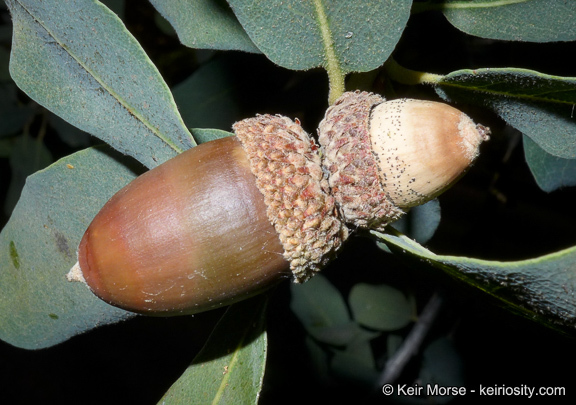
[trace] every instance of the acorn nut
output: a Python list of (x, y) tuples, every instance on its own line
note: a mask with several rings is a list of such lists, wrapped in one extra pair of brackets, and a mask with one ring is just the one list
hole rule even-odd
[(135, 312), (161, 316), (191, 314), (231, 304), (262, 292), (285, 278), (302, 283), (321, 270), (333, 257), (349, 235), (348, 226), (382, 230), (412, 207), (430, 200), (452, 185), (477, 157), (480, 143), (487, 139), (489, 131), (453, 107), (440, 103), (407, 99), (386, 101), (380, 96), (363, 92), (348, 92), (328, 109), (318, 129), (320, 149), (297, 122), (281, 116), (261, 115), (234, 124), (235, 136), (212, 141), (193, 148), (140, 176), (113, 196), (98, 213), (84, 234), (78, 249), (78, 262), (67, 275), (70, 281), (84, 281), (96, 296), (113, 305)]
[(329, 183), (345, 222), (357, 227), (382, 230), (390, 223), (398, 219), (411, 207), (425, 203), (445, 191), (464, 174), (478, 156), (480, 143), (489, 139), (489, 130), (481, 125), (477, 125), (466, 115), (455, 108), (443, 103), (409, 99), (402, 99), (387, 101), (377, 95), (364, 92), (348, 92), (339, 98), (327, 111), (319, 127), (319, 141), (323, 155), (323, 164), (329, 176)]
[(78, 262), (68, 274), (69, 280), (84, 281), (96, 296), (113, 305), (135, 312), (161, 316), (191, 314), (231, 304), (262, 292), (284, 279), (292, 277), (295, 282), (302, 282), (321, 269), (334, 254), (348, 235), (347, 229), (339, 219), (321, 167), (316, 145), (298, 123), (281, 116), (262, 115), (236, 123), (234, 127), (236, 137), (223, 138), (200, 145), (189, 150), (138, 177), (112, 197), (98, 213), (84, 234), (78, 249)]

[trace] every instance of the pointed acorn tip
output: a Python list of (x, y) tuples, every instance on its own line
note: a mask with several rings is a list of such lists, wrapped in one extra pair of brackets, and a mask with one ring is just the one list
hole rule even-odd
[(66, 277), (69, 282), (81, 282), (85, 284), (86, 284), (79, 262), (76, 262), (75, 264), (70, 270), (67, 274)]

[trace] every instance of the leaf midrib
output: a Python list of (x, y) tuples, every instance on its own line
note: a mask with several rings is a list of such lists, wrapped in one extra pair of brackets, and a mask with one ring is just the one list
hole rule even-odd
[(110, 87), (93, 71), (78, 58), (74, 54), (70, 48), (69, 48), (57, 38), (57, 36), (24, 5), (19, 0), (15, 0), (30, 16), (37, 24), (45, 30), (50, 37), (54, 39), (54, 40), (85, 72), (95, 80), (131, 115), (135, 117), (139, 121), (155, 135), (169, 146), (176, 152), (180, 153), (184, 151), (167, 138), (154, 126), (139, 113), (137, 109), (133, 108), (130, 104)]
[(467, 74), (473, 76), (477, 76), (481, 74), (488, 74), (492, 73), (509, 74), (519, 73), (532, 75), (535, 78), (554, 81), (576, 80), (576, 78), (571, 78), (548, 75), (530, 70), (518, 69), (497, 68), (495, 69), (463, 70), (454, 72), (446, 76), (438, 78), (434, 84), (437, 85), (475, 91), (493, 95), (497, 95), (512, 98), (523, 99), (532, 101), (554, 103), (570, 105), (574, 105), (575, 101), (564, 100), (556, 98), (546, 97), (542, 97), (543, 94), (567, 92), (570, 91), (576, 91), (576, 83), (573, 89), (560, 90), (554, 91), (550, 90), (541, 92), (535, 95), (524, 93), (518, 93), (499, 90), (487, 89), (488, 86), (493, 86), (499, 83), (507, 83), (505, 82), (492, 82), (483, 86), (459, 84), (451, 81), (445, 81), (455, 77), (461, 74)]

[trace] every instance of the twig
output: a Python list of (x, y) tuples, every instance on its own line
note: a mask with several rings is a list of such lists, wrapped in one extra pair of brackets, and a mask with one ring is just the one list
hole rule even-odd
[(416, 323), (399, 349), (394, 354), (386, 363), (385, 367), (378, 381), (378, 390), (384, 385), (392, 383), (398, 378), (409, 361), (419, 350), (434, 321), (439, 313), (444, 300), (438, 293), (434, 293), (426, 305), (419, 317)]

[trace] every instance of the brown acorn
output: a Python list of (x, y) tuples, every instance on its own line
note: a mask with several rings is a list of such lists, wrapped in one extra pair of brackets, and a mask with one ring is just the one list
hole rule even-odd
[(230, 304), (260, 293), (283, 279), (292, 278), (297, 282), (304, 281), (324, 266), (348, 235), (346, 228), (339, 219), (322, 170), (315, 145), (299, 124), (281, 116), (263, 115), (234, 124), (236, 137), (229, 137), (206, 143), (191, 149), (140, 176), (111, 198), (92, 221), (79, 244), (77, 265), (69, 273), (68, 279), (84, 281), (94, 294), (110, 304), (135, 312), (153, 315), (170, 315), (191, 314)]

